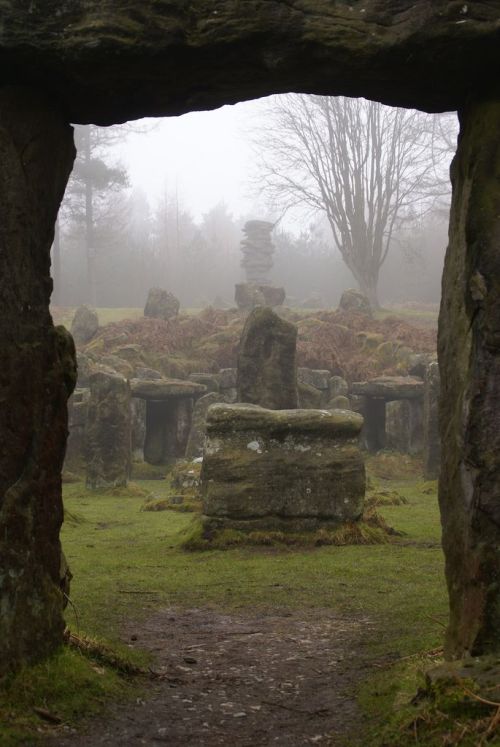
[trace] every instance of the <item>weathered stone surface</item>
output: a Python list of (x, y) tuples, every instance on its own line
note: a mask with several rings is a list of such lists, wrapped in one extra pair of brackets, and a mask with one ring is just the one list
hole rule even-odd
[(303, 409), (321, 409), (322, 403), (322, 392), (311, 385), (299, 381), (297, 386), (298, 388), (298, 402), (297, 406)]
[(271, 409), (284, 409), (297, 407), (297, 384), (296, 351), (297, 329), (293, 324), (282, 319), (269, 308), (256, 308), (248, 316), (240, 341), (238, 356), (237, 383), (238, 401), (255, 404)]
[(118, 373), (126, 379), (131, 379), (134, 375), (134, 366), (126, 360), (115, 355), (104, 355), (98, 360), (101, 364), (110, 368)]
[(355, 413), (302, 410), (268, 410), (252, 405), (215, 405), (208, 410), (207, 433), (201, 477), (205, 516), (226, 520), (252, 520), (270, 517), (338, 522), (358, 519), (362, 513), (365, 487), (364, 464), (357, 442), (363, 419)]
[(332, 398), (342, 395), (343, 396), (347, 396), (349, 389), (348, 385), (345, 379), (339, 376), (334, 376), (329, 379), (329, 397)]
[(188, 376), (189, 381), (204, 385), (207, 392), (219, 392), (219, 387), (220, 381), (219, 376), (215, 374), (205, 373), (193, 373)]
[(500, 100), (472, 104), (460, 112), (461, 130), (457, 154), (452, 167), (453, 196), (448, 250), (446, 256), (438, 342), (439, 365), (441, 374), (440, 419), (442, 457), (439, 494), (450, 605), (450, 619), (446, 649), (449, 656), (460, 657), (466, 651), (474, 655), (500, 650), (500, 644), (500, 304)]
[(373, 379), (366, 382), (354, 382), (351, 386), (351, 391), (353, 394), (390, 401), (400, 399), (410, 399), (423, 397), (424, 384), (422, 380), (414, 377), (404, 376), (386, 376)]
[(207, 389), (204, 385), (189, 381), (173, 379), (157, 379), (153, 380), (139, 379), (131, 379), (130, 384), (133, 397), (137, 397), (148, 400), (161, 400), (186, 397), (200, 396), (206, 393)]
[(180, 304), (179, 300), (171, 293), (159, 287), (150, 289), (144, 310), (144, 316), (154, 318), (161, 319), (167, 321), (174, 318), (178, 315)]
[(136, 371), (136, 376), (138, 379), (151, 380), (157, 380), (163, 378), (161, 373), (157, 370), (146, 367), (138, 367)]
[(297, 374), (298, 381), (308, 384), (319, 390), (328, 390), (329, 386), (329, 381), (331, 377), (330, 371), (326, 370), (319, 370), (302, 367), (298, 367)]
[(206, 424), (208, 408), (212, 405), (224, 401), (223, 395), (217, 392), (209, 392), (198, 399), (194, 407), (193, 412), (191, 428), (186, 450), (186, 457), (191, 459), (202, 456), (206, 432)]
[[(409, 0), (363, 3), (325, 2), (321, 0), (280, 1), (256, 0), (249, 5), (231, 0), (220, 0), (216, 13), (207, 14), (207, 5), (199, 0), (187, 6), (185, 1), (131, 0), (88, 0), (83, 4), (26, 4), (16, 0), (3, 0), (0, 40), (2, 84), (30, 84), (39, 90), (50, 90), (67, 112), (70, 121), (104, 124), (147, 116), (179, 114), (194, 109), (211, 108), (280, 91), (298, 90), (335, 95), (361, 95), (391, 104), (437, 111), (457, 109), (470, 94), (484, 88), (498, 92), (498, 8), (494, 2), (464, 3), (446, 0), (434, 3), (416, 3)], [(182, 76), (172, 76), (171, 71), (182, 68)]]
[(77, 366), (78, 386), (82, 388), (88, 387), (89, 383), (89, 379), (90, 375), (93, 370), (93, 362), (91, 358), (85, 354), (79, 351), (76, 356)]
[(63, 600), (60, 588), (60, 567), (61, 551), (59, 532), (63, 516), (61, 496), (61, 474), (67, 431), (67, 399), (76, 384), (75, 350), (72, 339), (63, 327), (54, 328), (49, 310), (52, 282), (50, 278), (50, 249), (54, 234), (53, 227), (74, 157), (71, 129), (54, 103), (35, 90), (2, 87), (0, 91), (0, 396), (1, 405), (0, 434), (0, 675), (46, 656), (60, 644), (64, 625), (62, 615)]
[(77, 345), (83, 345), (89, 342), (95, 335), (99, 326), (97, 313), (94, 309), (87, 305), (81, 305), (76, 310), (72, 321), (71, 332), (74, 340)]
[(236, 388), (237, 384), (237, 368), (224, 368), (226, 369), (221, 369), (218, 375), (219, 379), (220, 387), (221, 391)]
[(437, 362), (432, 362), (427, 367), (425, 372), (424, 389), (424, 410), (423, 417), (424, 421), (423, 425), (424, 435), (424, 472), (427, 479), (431, 480), (439, 478), (441, 455), (441, 442), (439, 430), (439, 399), (440, 385), (439, 368)]
[(274, 307), (283, 305), (286, 298), (286, 294), (284, 288), (267, 285), (260, 285), (253, 283), (241, 283), (235, 285), (235, 302), (239, 309), (250, 310), (258, 306), (265, 306)]
[(370, 302), (366, 296), (361, 291), (354, 289), (348, 289), (343, 292), (339, 304), (339, 309), (343, 311), (362, 313), (371, 316), (372, 312)]
[(404, 453), (410, 453), (410, 404), (408, 400), (395, 400), (385, 403), (385, 444), (387, 448)]
[(68, 401), (68, 437), (66, 445), (64, 464), (64, 469), (73, 472), (80, 473), (83, 469), (84, 441), (85, 428), (87, 420), (88, 401), (90, 396), (90, 390), (87, 388), (76, 388)]
[(88, 403), (85, 437), (85, 458), (87, 467), (86, 484), (87, 488), (93, 490), (126, 485), (130, 474), (131, 456), (131, 397), (129, 384), (122, 376), (99, 371), (90, 376), (90, 397)]
[(349, 398), (343, 395), (337, 395), (328, 402), (326, 409), (343, 409), (350, 410), (351, 408), (350, 402)]

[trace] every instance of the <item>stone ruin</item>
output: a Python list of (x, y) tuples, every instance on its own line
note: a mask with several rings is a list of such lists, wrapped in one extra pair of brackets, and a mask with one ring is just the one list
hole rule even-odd
[(145, 422), (144, 453), (144, 461), (154, 465), (164, 465), (170, 463), (177, 458), (184, 458), (191, 429), (194, 399), (206, 393), (206, 387), (199, 383), (172, 379), (132, 379), (130, 383), (133, 397), (145, 400), (146, 404)]
[[(270, 308), (255, 308), (248, 316), (239, 344), (237, 379), (238, 404), (214, 404), (206, 410), (206, 436), (201, 477), (206, 531), (220, 526), (251, 531), (256, 529), (306, 531), (359, 519), (363, 510), (365, 487), (364, 462), (358, 443), (363, 420), (359, 414), (340, 410), (298, 409), (296, 351), (297, 327), (281, 318)], [(330, 376), (328, 371), (311, 372), (310, 380), (328, 390)]]
[(273, 265), (272, 255), (274, 251), (274, 246), (271, 239), (271, 233), (275, 225), (267, 221), (257, 220), (246, 221), (243, 230), (245, 237), (241, 242), (241, 249), (243, 256), (241, 264), (245, 271), (246, 278), (245, 283), (237, 284), (235, 288), (235, 300), (238, 307), (242, 309), (251, 309), (257, 306), (278, 306), (283, 304), (285, 299), (285, 292), (283, 288), (274, 287), (270, 283), (268, 275)]
[(115, 2), (58, 3), (57, 13), (47, 13), (46, 3), (3, 2), (0, 41), (3, 56), (0, 119), (3, 177), (0, 181), (0, 238), (3, 271), (0, 275), (0, 341), (1, 351), (0, 398), (3, 403), (0, 461), (0, 608), (0, 659), (2, 671), (15, 670), (58, 649), (63, 633), (59, 532), (63, 514), (60, 477), (66, 440), (67, 398), (72, 392), (74, 356), (50, 317), (50, 253), (56, 217), (75, 155), (71, 122), (107, 125), (147, 116), (169, 116), (289, 90), (362, 97), (430, 112), (459, 110), (460, 136), (451, 174), (453, 190), (439, 327), (441, 453), (440, 504), (450, 608), (445, 651), (447, 657), (498, 652), (500, 619), (498, 580), (500, 438), (498, 353), (500, 349), (498, 247), (500, 189), (496, 166), (500, 161), (500, 59), (498, 40), (498, 9), (495, 3), (464, 3), (445, 0), (437, 3), (394, 2), (362, 4), (329, 4), (311, 0), (294, 3), (257, 1), (250, 5), (221, 0), (209, 23), (201, 5), (186, 15), (184, 2), (157, 3)]

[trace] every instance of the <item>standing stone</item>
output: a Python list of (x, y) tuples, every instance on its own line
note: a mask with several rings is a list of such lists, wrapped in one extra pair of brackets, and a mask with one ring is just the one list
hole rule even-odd
[(330, 400), (338, 396), (347, 396), (349, 390), (347, 382), (345, 379), (339, 376), (332, 376), (329, 380), (329, 394)]
[(186, 450), (186, 457), (190, 459), (196, 458), (202, 456), (206, 432), (206, 424), (208, 408), (212, 405), (223, 401), (222, 395), (217, 392), (209, 392), (197, 400), (194, 407), (193, 412), (191, 429)]
[(179, 311), (180, 303), (176, 297), (172, 293), (160, 288), (151, 288), (149, 292), (143, 315), (146, 317), (161, 319), (166, 321), (177, 317)]
[(296, 408), (298, 404), (296, 354), (297, 328), (293, 324), (282, 319), (269, 308), (256, 308), (250, 314), (245, 324), (239, 346), (237, 376), (238, 401), (254, 404), (270, 409), (289, 409)]
[(85, 455), (87, 467), (86, 487), (92, 490), (97, 490), (110, 487), (126, 486), (129, 477), (131, 464), (131, 396), (129, 383), (120, 375), (99, 371), (90, 376), (90, 398), (88, 402), (85, 441)]
[(439, 478), (441, 452), (441, 444), (439, 430), (439, 395), (440, 387), (439, 368), (437, 362), (431, 362), (426, 369), (424, 383), (424, 472), (427, 479), (431, 480)]
[(62, 615), (63, 598), (60, 588), (61, 549), (59, 533), (63, 517), (60, 477), (67, 433), (67, 401), (76, 383), (75, 353), (73, 340), (63, 327), (54, 327), (49, 310), (52, 281), (50, 277), (50, 249), (54, 235), (54, 224), (75, 155), (71, 128), (54, 100), (44, 97), (39, 90), (5, 85), (0, 90), (0, 391), (2, 435), (0, 453), (0, 676), (49, 655), (61, 645), (64, 623)]
[(439, 324), (438, 349), (441, 389), (440, 395), (441, 467), (439, 493), (447, 578), (450, 601), (450, 618), (445, 652), (448, 657), (462, 657), (466, 652), (473, 656), (500, 651), (500, 262), (500, 99), (481, 102), (472, 102), (459, 112), (461, 127), (457, 153), (451, 168), (453, 188), (448, 251), (446, 256)]
[(208, 411), (206, 442), (201, 475), (205, 517), (208, 528), (222, 526), (243, 530), (248, 529), (306, 531), (359, 519), (363, 511), (365, 487), (365, 468), (358, 441), (363, 419), (354, 412), (314, 410), (269, 410), (253, 405), (231, 405), (215, 404)]
[(410, 453), (410, 404), (408, 400), (395, 400), (385, 403), (385, 445), (389, 449), (403, 453)]
[(96, 311), (88, 305), (81, 305), (76, 309), (71, 326), (71, 333), (76, 345), (84, 345), (94, 338), (99, 326), (98, 317)]

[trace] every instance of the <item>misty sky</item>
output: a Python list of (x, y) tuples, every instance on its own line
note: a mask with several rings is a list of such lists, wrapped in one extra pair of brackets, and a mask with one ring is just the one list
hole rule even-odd
[(142, 120), (146, 123), (157, 122), (156, 128), (147, 134), (129, 134), (126, 148), (121, 149), (120, 158), (129, 171), (131, 186), (143, 189), (153, 206), (165, 187), (170, 193), (177, 191), (183, 207), (188, 208), (197, 219), (220, 201), (224, 201), (234, 216), (251, 213), (257, 209), (255, 197), (251, 197), (248, 182), (253, 173), (251, 148), (245, 133), (261, 105), (258, 100), (225, 107), (209, 112), (193, 112), (179, 117), (165, 118), (158, 120)]

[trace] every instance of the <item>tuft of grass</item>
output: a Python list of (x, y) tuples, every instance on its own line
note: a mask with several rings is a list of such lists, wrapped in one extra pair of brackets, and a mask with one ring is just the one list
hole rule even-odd
[(368, 473), (373, 476), (385, 480), (416, 480), (422, 475), (423, 467), (422, 458), (406, 454), (402, 454), (390, 451), (382, 451), (367, 458), (366, 463)]
[(35, 745), (49, 736), (53, 736), (65, 726), (73, 726), (83, 717), (101, 712), (110, 701), (131, 696), (135, 689), (131, 682), (126, 680), (113, 668), (96, 663), (95, 657), (84, 655), (80, 651), (63, 646), (58, 653), (49, 659), (33, 667), (23, 669), (17, 674), (2, 681), (0, 689), (0, 743), (5, 747), (13, 747), (17, 745)]
[[(442, 650), (438, 649), (408, 658), (369, 678), (362, 687), (359, 698), (360, 704), (368, 717), (370, 726), (363, 743), (379, 747), (394, 745), (401, 747), (412, 747), (417, 744), (423, 747), (436, 747), (440, 745), (460, 745), (466, 747), (483, 747), (500, 744), (500, 677), (500, 660), (491, 667), (491, 661), (478, 659), (437, 666), (442, 660)], [(484, 672), (485, 668), (490, 680), (485, 682)]]
[(304, 547), (338, 546), (383, 544), (391, 541), (392, 537), (395, 533), (388, 525), (383, 518), (373, 510), (368, 510), (359, 522), (347, 522), (335, 528), (321, 528), (311, 532), (255, 531), (248, 532), (228, 527), (214, 530), (205, 527), (202, 519), (196, 519), (187, 531), (181, 547), (189, 552), (204, 551), (211, 549), (224, 550), (237, 546), (245, 546)]
[(383, 506), (399, 506), (408, 504), (408, 499), (395, 490), (378, 490), (370, 493), (366, 496), (365, 505), (368, 508), (375, 508)]

